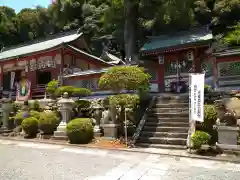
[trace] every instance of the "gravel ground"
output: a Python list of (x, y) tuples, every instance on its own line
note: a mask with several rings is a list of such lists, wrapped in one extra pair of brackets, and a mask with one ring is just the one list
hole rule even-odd
[(239, 179), (240, 175), (240, 164), (236, 164), (223, 162), (195, 159), (175, 157), (171, 157), (160, 155), (154, 155), (130, 152), (113, 151), (82, 148), (76, 148), (64, 146), (42, 144), (21, 142), (0, 141), (0, 180), (126, 180), (208, 180), (225, 180), (227, 179), (232, 180)]

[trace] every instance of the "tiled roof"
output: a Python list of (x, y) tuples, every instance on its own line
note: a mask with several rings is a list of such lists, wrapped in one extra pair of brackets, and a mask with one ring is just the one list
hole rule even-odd
[(213, 38), (213, 36), (211, 32), (204, 30), (199, 30), (201, 31), (197, 31), (191, 32), (192, 31), (184, 32), (176, 33), (176, 34), (169, 36), (171, 35), (166, 35), (155, 37), (149, 37), (149, 42), (148, 42), (139, 50), (142, 51), (150, 51), (160, 49), (175, 47), (180, 45), (189, 44), (205, 41), (214, 39)]
[(72, 50), (85, 55), (92, 58), (97, 60), (105, 64), (109, 64), (107, 65), (112, 66), (112, 64), (103, 60), (100, 58), (90, 54), (77, 48), (70, 45), (65, 46), (71, 49), (72, 49)]
[(69, 43), (75, 40), (76, 40), (82, 36), (82, 33), (79, 34), (75, 33), (76, 34), (67, 35), (49, 40), (44, 41), (35, 43), (33, 44), (23, 46), (14, 48), (4, 51), (0, 53), (0, 61), (7, 60), (12, 58), (19, 57), (34, 53), (50, 49), (54, 48), (62, 44)]

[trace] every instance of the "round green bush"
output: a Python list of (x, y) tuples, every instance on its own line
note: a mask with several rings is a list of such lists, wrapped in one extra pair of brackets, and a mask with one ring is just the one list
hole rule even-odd
[(91, 120), (88, 118), (76, 118), (78, 119), (74, 119), (67, 124), (67, 128), (66, 129), (67, 131), (67, 135), (70, 141), (70, 143), (77, 144), (81, 144), (90, 142), (93, 138), (93, 126)]
[(217, 119), (218, 118), (216, 109), (214, 105), (204, 105), (204, 123), (208, 123), (215, 124), (215, 123)]
[(14, 123), (16, 127), (20, 126), (23, 120), (30, 117), (30, 116), (29, 112), (25, 111), (21, 111), (19, 112), (13, 117), (14, 119)]
[(40, 131), (44, 134), (54, 134), (52, 133), (56, 130), (58, 123), (59, 119), (58, 118), (54, 112), (44, 112), (40, 113), (40, 118), (38, 120), (38, 126)]
[(40, 117), (40, 113), (37, 111), (32, 110), (31, 112), (30, 110), (30, 117), (33, 117), (37, 119), (37, 121)]
[(211, 137), (208, 133), (201, 131), (196, 131), (196, 132), (192, 134), (191, 139), (193, 147), (193, 149), (200, 149), (202, 145), (208, 144), (211, 138)]
[(28, 137), (32, 137), (36, 136), (36, 135), (38, 132), (38, 123), (37, 119), (33, 117), (29, 117), (29, 118), (24, 119), (21, 124), (21, 126), (25, 132), (28, 136)]

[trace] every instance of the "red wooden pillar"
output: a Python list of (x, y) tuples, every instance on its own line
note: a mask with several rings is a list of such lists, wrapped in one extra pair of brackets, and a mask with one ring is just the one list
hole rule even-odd
[(200, 59), (198, 55), (198, 51), (195, 47), (194, 55), (194, 59), (195, 69), (195, 73), (200, 73), (201, 71), (201, 64)]
[(165, 87), (164, 78), (164, 71), (165, 69), (164, 64), (158, 64), (158, 82), (159, 92), (164, 92)]

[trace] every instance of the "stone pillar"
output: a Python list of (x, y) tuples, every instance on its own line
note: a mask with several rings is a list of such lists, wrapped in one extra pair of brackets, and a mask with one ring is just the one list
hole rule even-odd
[(117, 110), (115, 106), (110, 106), (109, 109), (109, 114), (110, 114), (109, 116), (111, 120), (111, 121), (106, 124), (103, 124), (102, 126), (104, 130), (104, 137), (108, 139), (116, 139), (118, 138), (119, 130), (120, 126), (118, 122), (117, 124)]
[(9, 116), (11, 111), (12, 111), (12, 104), (10, 99), (8, 99), (4, 98), (0, 100), (1, 108), (2, 113), (1, 111), (2, 118), (1, 116), (2, 121), (2, 125), (1, 130), (3, 131), (7, 131), (8, 129)]
[(71, 120), (72, 109), (74, 104), (74, 101), (71, 99), (69, 99), (68, 94), (66, 91), (63, 96), (57, 103), (59, 106), (59, 110), (61, 114), (61, 118), (62, 118), (60, 123), (58, 127), (57, 126), (57, 131), (54, 132), (54, 138), (56, 139), (65, 140), (67, 139), (66, 128), (67, 123)]
[(100, 104), (95, 104), (97, 105), (93, 106), (94, 112), (94, 117), (96, 121), (95, 124), (94, 129), (95, 137), (100, 137), (101, 135), (102, 129), (101, 131), (100, 123), (102, 116), (102, 106), (98, 105)]

